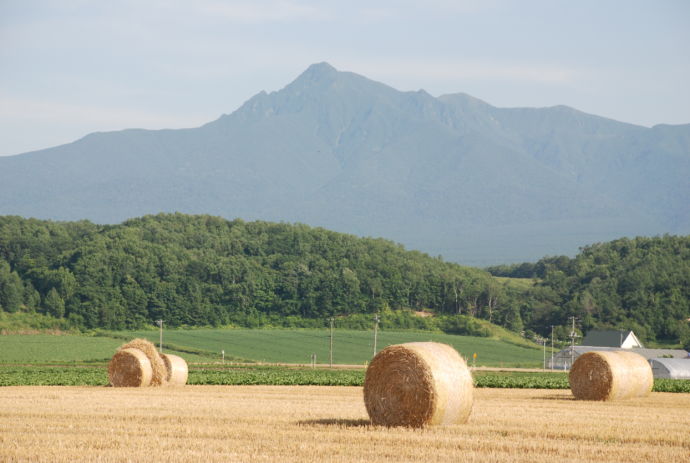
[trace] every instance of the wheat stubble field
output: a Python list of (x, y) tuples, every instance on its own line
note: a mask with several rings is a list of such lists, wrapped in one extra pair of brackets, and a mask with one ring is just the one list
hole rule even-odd
[(649, 398), (610, 403), (574, 401), (569, 391), (537, 390), (477, 389), (471, 421), (465, 425), (426, 429), (384, 428), (369, 426), (360, 387), (220, 386), (191, 386), (175, 388), (28, 387), (0, 387), (0, 462), (29, 461), (62, 462), (81, 461), (126, 462), (130, 461), (279, 462), (331, 461), (340, 462), (462, 461), (493, 462), (611, 462), (630, 461), (670, 463), (690, 461), (690, 394), (653, 393)]

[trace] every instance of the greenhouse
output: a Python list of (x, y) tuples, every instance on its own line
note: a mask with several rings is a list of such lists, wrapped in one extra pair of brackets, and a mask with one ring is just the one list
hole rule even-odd
[(653, 374), (655, 378), (686, 379), (690, 379), (690, 358), (681, 359), (677, 358), (653, 358), (648, 360), (652, 368)]

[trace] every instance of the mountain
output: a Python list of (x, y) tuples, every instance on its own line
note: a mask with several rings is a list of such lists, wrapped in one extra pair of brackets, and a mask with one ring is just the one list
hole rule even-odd
[(497, 108), (463, 93), (434, 97), (423, 91), (401, 92), (353, 73), (340, 72), (324, 62), (313, 65), (281, 91), (257, 94), (237, 110), (199, 128), (176, 130), (131, 130), (91, 134), (73, 143), (0, 159), (0, 213), (60, 220), (88, 219), (101, 223), (114, 223), (145, 214), (174, 211), (277, 221), (300, 222), (358, 235), (382, 236), (426, 252), (466, 264), (477, 265), (533, 260), (545, 255), (574, 254), (580, 245), (627, 236), (690, 232), (690, 125), (646, 128), (591, 115), (563, 106), (544, 108)]

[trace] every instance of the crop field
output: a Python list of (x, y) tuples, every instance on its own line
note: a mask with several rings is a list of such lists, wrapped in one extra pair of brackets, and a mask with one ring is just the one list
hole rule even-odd
[[(245, 329), (222, 330), (218, 329), (203, 329), (199, 330), (172, 330), (164, 332), (164, 345), (168, 343), (180, 348), (187, 347), (207, 352), (218, 360), (223, 349), (227, 357), (269, 363), (310, 363), (312, 354), (316, 354), (317, 363), (325, 364), (329, 362), (329, 349), (330, 337), (329, 330)], [(392, 344), (420, 341), (432, 341), (450, 344), (471, 362), (473, 354), (477, 353), (476, 365), (493, 366), (525, 366), (538, 367), (542, 365), (543, 354), (541, 350), (519, 346), (495, 339), (428, 332), (378, 331), (377, 350)], [(373, 331), (335, 330), (333, 344), (333, 362), (337, 364), (363, 364), (373, 357)], [(118, 332), (118, 336), (143, 337), (158, 343), (159, 335), (158, 331), (138, 331), (136, 332)]]
[[(364, 378), (364, 370), (295, 368), (271, 366), (232, 366), (224, 367), (219, 366), (190, 366), (188, 384), (193, 385), (325, 385), (362, 386)], [(20, 366), (0, 366), (0, 386), (107, 386), (109, 382), (106, 367), (90, 365), (59, 366)]]
[[(189, 370), (188, 384), (193, 385), (312, 385), (335, 386), (363, 386), (365, 370), (361, 369), (291, 367), (284, 366), (214, 365), (192, 365)], [(107, 368), (102, 365), (0, 365), (0, 386), (108, 386)], [(484, 388), (569, 389), (567, 375), (561, 372), (540, 372), (486, 371), (481, 370), (473, 372), (475, 387)], [(690, 380), (655, 379), (653, 391), (662, 392), (690, 393)]]
[(101, 361), (106, 361), (110, 359), (117, 348), (123, 342), (112, 338), (69, 335), (58, 335), (37, 334), (33, 335), (0, 335), (0, 363), (35, 363)]
[[(121, 339), (98, 336), (64, 335), (50, 335), (46, 334), (18, 335), (0, 335), (0, 364), (34, 364), (55, 363), (106, 362), (110, 360), (117, 348), (125, 342)], [(189, 362), (208, 362), (210, 358), (188, 353), (171, 352), (182, 356)]]
[(585, 402), (573, 400), (568, 391), (477, 389), (469, 424), (421, 429), (371, 427), (363, 403), (361, 388), (308, 386), (188, 386), (175, 388), (11, 387), (0, 390), (0, 461), (35, 462), (68, 462), (85, 460), (111, 462), (145, 461), (156, 462), (204, 461), (209, 463), (235, 461), (260, 462), (365, 462), (560, 462), (601, 463), (627, 461), (662, 463), (687, 462), (690, 448), (686, 430), (690, 427), (690, 394), (653, 394), (648, 398), (617, 402)]
[[(164, 350), (181, 356), (189, 362), (201, 363), (219, 361), (223, 350), (227, 360), (273, 363), (310, 363), (312, 354), (316, 354), (317, 364), (328, 364), (330, 339), (328, 330), (248, 329), (227, 330), (215, 329), (200, 329), (195, 330), (169, 330), (164, 332)], [(102, 336), (59, 335), (0, 335), (0, 364), (29, 363), (103, 362), (111, 358), (117, 347), (129, 339), (144, 337), (158, 345), (159, 331), (113, 332), (114, 337)], [(378, 332), (377, 350), (391, 344), (419, 341), (434, 341), (450, 344), (471, 361), (473, 353), (477, 353), (477, 366), (510, 366), (541, 367), (543, 355), (540, 350), (519, 346), (495, 339), (424, 332), (388, 332)], [(363, 365), (373, 356), (373, 333), (368, 331), (336, 330), (334, 334), (333, 353), (333, 363)]]

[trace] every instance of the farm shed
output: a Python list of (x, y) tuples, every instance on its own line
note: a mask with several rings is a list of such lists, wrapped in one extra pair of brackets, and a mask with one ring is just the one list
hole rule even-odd
[(650, 358), (649, 362), (652, 368), (652, 371), (655, 378), (687, 379), (690, 379), (690, 358), (680, 359), (682, 358)]
[(590, 330), (585, 336), (582, 341), (582, 346), (589, 346), (612, 347), (628, 349), (631, 348), (645, 348), (636, 336), (632, 330)]
[(583, 346), (568, 347), (553, 355), (553, 360), (547, 361), (547, 368), (562, 370), (568, 370), (574, 361), (581, 355), (587, 352), (594, 351), (612, 351), (623, 350), (636, 353), (647, 359), (658, 358), (663, 358), (684, 359), (688, 357), (688, 352), (683, 350), (669, 349), (652, 349), (640, 348), (622, 349), (619, 347)]

